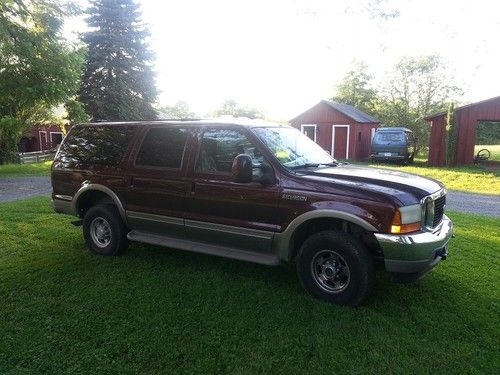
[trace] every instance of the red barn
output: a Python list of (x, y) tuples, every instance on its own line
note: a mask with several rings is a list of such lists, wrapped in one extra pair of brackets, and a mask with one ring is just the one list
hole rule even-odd
[(62, 141), (64, 137), (64, 133), (60, 125), (49, 124), (45, 125), (40, 125), (34, 126), (27, 130), (21, 139), (18, 147), (20, 152), (27, 152), (44, 151), (56, 148)]
[(350, 105), (324, 100), (323, 100), (314, 106), (298, 116), (290, 120), (291, 125), (300, 130), (316, 142), (337, 159), (346, 159), (363, 160), (369, 158), (371, 142), (375, 130), (379, 125), (379, 121), (373, 117)]
[[(500, 96), (460, 107), (458, 107), (454, 110), (457, 128), (457, 138), (453, 165), (459, 165), (472, 164), (474, 160), (474, 149), (476, 138), (477, 125), (478, 121), (492, 121), (496, 122), (500, 121)], [(446, 123), (447, 112), (442, 112), (424, 118), (431, 126), (428, 164), (432, 166), (442, 166), (446, 164), (446, 144), (447, 140)]]

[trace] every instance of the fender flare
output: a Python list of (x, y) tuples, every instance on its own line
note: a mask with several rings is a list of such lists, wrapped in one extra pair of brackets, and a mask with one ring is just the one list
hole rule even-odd
[(85, 193), (91, 191), (99, 191), (104, 193), (110, 197), (113, 201), (116, 206), (123, 221), (127, 223), (126, 217), (125, 210), (122, 203), (116, 194), (112, 190), (105, 186), (100, 184), (84, 183), (80, 189), (76, 193), (73, 198), (72, 203), (72, 208), (76, 215), (78, 215), (78, 208), (79, 198)]
[(320, 209), (318, 210), (310, 211), (296, 217), (287, 227), (283, 232), (275, 234), (274, 250), (283, 261), (290, 261), (290, 242), (296, 230), (303, 224), (311, 220), (325, 218), (338, 219), (346, 221), (356, 225), (370, 232), (378, 232), (378, 229), (365, 220), (357, 216), (344, 211), (328, 209)]

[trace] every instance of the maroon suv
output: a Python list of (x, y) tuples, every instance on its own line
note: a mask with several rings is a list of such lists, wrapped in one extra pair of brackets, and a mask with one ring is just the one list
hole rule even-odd
[(292, 127), (248, 120), (174, 121), (81, 124), (73, 127), (59, 149), (52, 167), (53, 204), (56, 211), (77, 216), (76, 225), (83, 224), (83, 234), (89, 249), (96, 254), (115, 255), (123, 252), (132, 241), (215, 255), (268, 265), (295, 262), (301, 285), (313, 296), (331, 302), (355, 306), (367, 297), (374, 284), (374, 263), (381, 262), (396, 281), (405, 282), (417, 280), (447, 256), (447, 245), (452, 235), (452, 223), (444, 214), (446, 191), (441, 183), (415, 175), (387, 170), (368, 168), (339, 163), (310, 139)]

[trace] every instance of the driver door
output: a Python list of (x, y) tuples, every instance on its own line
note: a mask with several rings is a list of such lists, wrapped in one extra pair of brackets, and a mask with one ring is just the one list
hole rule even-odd
[(271, 186), (265, 186), (259, 182), (239, 183), (233, 181), (231, 175), (231, 168), (234, 158), (240, 154), (251, 155), (254, 165), (264, 162), (262, 154), (252, 141), (251, 136), (242, 129), (224, 127), (205, 128), (200, 130), (197, 137), (197, 151), (190, 165), (188, 175), (191, 185), (186, 204), (185, 223), (187, 237), (201, 241), (239, 249), (263, 252), (270, 252), (273, 233), (280, 228), (276, 212), (278, 208), (278, 199), (280, 195), (280, 187), (278, 183)]

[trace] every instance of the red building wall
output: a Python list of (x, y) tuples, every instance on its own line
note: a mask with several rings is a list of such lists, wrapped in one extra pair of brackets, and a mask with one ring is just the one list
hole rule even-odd
[(375, 129), (380, 125), (377, 123), (359, 123), (347, 116), (324, 103), (318, 103), (317, 105), (295, 118), (290, 122), (292, 126), (300, 130), (302, 124), (316, 124), (317, 128), (316, 141), (322, 148), (331, 153), (332, 147), (332, 137), (333, 125), (349, 125), (349, 159), (361, 160), (368, 159), (370, 155), (371, 137), (371, 129)]
[(446, 113), (433, 118), (430, 122), (431, 124), (428, 163), (431, 166), (442, 166), (446, 164), (446, 142), (447, 138), (446, 129)]
[[(454, 164), (459, 165), (472, 164), (474, 160), (474, 148), (476, 140), (477, 125), (478, 121), (500, 121), (500, 97), (496, 97), (481, 102), (475, 103), (461, 107), (455, 109), (455, 113), (457, 128), (457, 142), (455, 150)], [(429, 164), (435, 166), (443, 166), (446, 162), (446, 114), (439, 114), (425, 119), (432, 125), (429, 147)]]
[[(58, 125), (38, 125), (30, 128), (23, 136), (19, 144), (19, 152), (27, 152), (44, 151), (56, 148), (58, 144), (56, 134), (64, 133), (62, 128)], [(64, 137), (64, 134), (61, 136)]]

